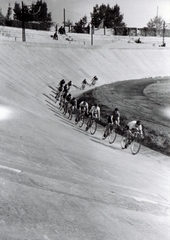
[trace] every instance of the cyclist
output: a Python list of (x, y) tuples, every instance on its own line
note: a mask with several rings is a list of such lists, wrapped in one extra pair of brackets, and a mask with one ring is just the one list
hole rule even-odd
[(75, 117), (75, 122), (77, 122), (81, 114), (85, 114), (87, 117), (88, 113), (88, 103), (86, 101), (82, 101), (79, 105), (79, 112), (76, 118)]
[(108, 137), (106, 136), (110, 127), (112, 130), (112, 128), (114, 124), (118, 126), (120, 126), (120, 113), (118, 108), (115, 108), (111, 115), (108, 117), (108, 123), (106, 127), (106, 129), (103, 135), (104, 138)]
[(95, 85), (97, 80), (98, 80), (97, 76), (94, 76), (91, 81), (92, 81), (91, 84), (91, 85)]
[(68, 93), (70, 89), (70, 88), (73, 84), (72, 85), (72, 81), (69, 81), (68, 83), (64, 85), (64, 87), (63, 91), (66, 93)]
[(73, 112), (76, 107), (77, 109), (77, 100), (74, 96), (70, 101), (70, 105), (69, 108), (70, 106)]
[(69, 102), (70, 104), (71, 98), (71, 94), (66, 94), (68, 95), (64, 96), (65, 100), (64, 102), (65, 108), (64, 106), (65, 110), (64, 112), (67, 113)]
[(64, 89), (65, 80), (63, 78), (59, 83), (57, 87), (57, 90), (55, 98), (57, 100), (55, 101), (56, 103), (59, 99), (61, 95), (61, 93)]
[(87, 122), (86, 131), (88, 130), (90, 126), (89, 126), (91, 122), (92, 119), (98, 119), (100, 122), (100, 108), (96, 102), (91, 108), (89, 112), (89, 118)]
[(82, 82), (82, 84), (81, 89), (84, 90), (87, 83), (86, 79), (85, 78)]
[(125, 145), (125, 147), (126, 149), (129, 144), (130, 144), (133, 137), (133, 133), (135, 132), (139, 132), (139, 133), (143, 139), (143, 128), (141, 124), (141, 121), (139, 120), (135, 121), (137, 120), (132, 120), (134, 121), (130, 121), (126, 126), (127, 132), (127, 137), (128, 141)]

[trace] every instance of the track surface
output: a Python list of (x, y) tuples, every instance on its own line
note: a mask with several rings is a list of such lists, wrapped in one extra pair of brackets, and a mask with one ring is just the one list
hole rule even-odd
[[(0, 94), (0, 118), (1, 140), (0, 163), (0, 203), (1, 207), (0, 232), (1, 240), (37, 239), (35, 240), (77, 239), (112, 240), (145, 239), (149, 240), (162, 239), (169, 240), (169, 183), (170, 169), (169, 158), (147, 148), (142, 147), (138, 155), (133, 156), (128, 149), (124, 151), (120, 147), (120, 135), (111, 146), (107, 140), (101, 141), (103, 128), (99, 128), (94, 136), (75, 125), (74, 120), (70, 121), (59, 111), (57, 106), (53, 101), (53, 93), (49, 85), (53, 87), (62, 77), (73, 80), (78, 87), (83, 78), (98, 75), (101, 84), (112, 82), (110, 76), (130, 79), (133, 74), (140, 78), (144, 70), (140, 70), (142, 66), (148, 70), (147, 74), (154, 73), (151, 65), (148, 69), (146, 62), (138, 67), (138, 63), (127, 72), (120, 74), (115, 73), (115, 69), (120, 72), (125, 62), (119, 65), (118, 59), (127, 54), (127, 58), (131, 59), (131, 64), (137, 61), (135, 50), (127, 50), (123, 52), (116, 50), (111, 50), (75, 48), (50, 46), (46, 43), (40, 44), (24, 44), (2, 41), (0, 43), (1, 53), (0, 78), (1, 83)], [(164, 50), (158, 52), (149, 50), (146, 59), (160, 56), (164, 59), (166, 54)], [(112, 54), (116, 56), (114, 69), (109, 66), (112, 58)], [(78, 94), (78, 89), (72, 89), (73, 93)], [(142, 50), (137, 51), (144, 56)], [(158, 71), (161, 75), (161, 67)]]

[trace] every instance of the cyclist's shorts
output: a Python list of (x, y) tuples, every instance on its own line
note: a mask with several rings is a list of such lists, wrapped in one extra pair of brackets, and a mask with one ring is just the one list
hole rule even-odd
[(109, 116), (108, 119), (108, 123), (112, 123), (111, 118), (111, 116)]
[(87, 108), (83, 106), (81, 106), (81, 113), (88, 111), (87, 110)]

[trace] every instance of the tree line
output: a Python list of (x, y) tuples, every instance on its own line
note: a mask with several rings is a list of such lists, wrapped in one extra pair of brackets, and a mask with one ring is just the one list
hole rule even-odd
[[(52, 16), (51, 12), (48, 12), (47, 2), (41, 0), (37, 0), (37, 2), (30, 5), (25, 5), (21, 6), (20, 3), (15, 2), (13, 10), (9, 4), (6, 16), (3, 16), (2, 12), (0, 7), (0, 25), (10, 26), (15, 27), (22, 27), (22, 21), (26, 22), (25, 23), (25, 27), (28, 28), (40, 30), (49, 30), (54, 24), (52, 21)], [(79, 21), (74, 24), (69, 20), (65, 21), (65, 26), (71, 27), (72, 31), (76, 33), (90, 33), (90, 24), (94, 28), (103, 27), (110, 28), (114, 30), (115, 35), (129, 35), (128, 27), (124, 21), (124, 15), (121, 13), (119, 5), (117, 4), (111, 8), (109, 4), (105, 5), (105, 4), (100, 5), (96, 4), (93, 8), (93, 11), (90, 13), (91, 19), (89, 23), (86, 15), (82, 17)], [(148, 20), (147, 27), (143, 28), (146, 34), (154, 36), (160, 34), (161, 34), (163, 28), (164, 20), (160, 17), (156, 16), (155, 18)], [(11, 17), (13, 13), (13, 18)]]
[[(37, 0), (37, 2), (30, 5), (20, 5), (20, 3), (15, 2), (13, 10), (9, 4), (9, 8), (8, 6), (6, 17), (2, 15), (2, 11), (0, 11), (0, 24), (2, 25), (14, 27), (22, 27), (22, 23), (24, 20), (25, 24), (26, 29), (27, 28), (41, 30), (50, 30), (51, 26), (53, 25), (51, 12), (48, 12), (47, 3), (42, 1), (43, 0)], [(13, 14), (13, 20), (12, 17), (12, 12)]]

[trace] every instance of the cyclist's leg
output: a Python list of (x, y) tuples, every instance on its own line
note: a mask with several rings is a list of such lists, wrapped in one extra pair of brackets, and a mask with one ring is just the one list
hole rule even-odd
[(79, 109), (79, 111), (75, 118), (75, 123), (79, 123), (78, 122), (81, 116), (81, 109)]
[(90, 114), (87, 121), (86, 126), (86, 130), (85, 128), (86, 132), (89, 128), (91, 123), (91, 118), (92, 118), (91, 114)]
[(132, 134), (130, 129), (128, 129), (127, 132), (127, 137), (125, 147), (125, 148), (129, 147), (127, 146), (130, 145), (132, 141)]

